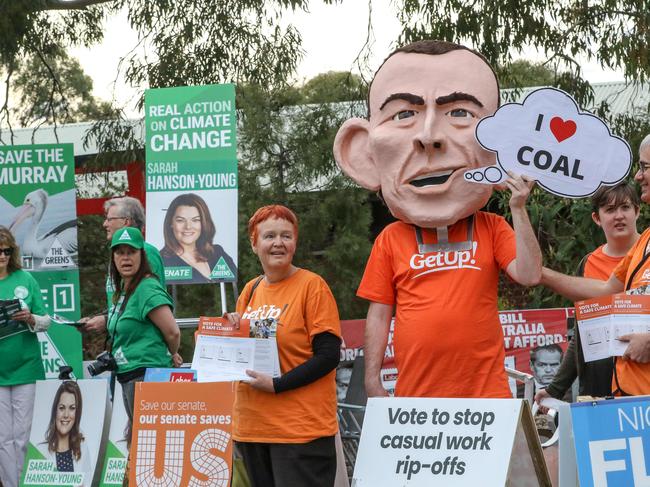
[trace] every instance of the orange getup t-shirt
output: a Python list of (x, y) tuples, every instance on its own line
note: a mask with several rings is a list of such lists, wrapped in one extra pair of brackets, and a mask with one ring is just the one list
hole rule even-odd
[(603, 252), (604, 245), (602, 245), (589, 254), (585, 263), (583, 275), (585, 277), (607, 281), (618, 264), (625, 257), (614, 257), (607, 255)]
[[(645, 395), (650, 394), (650, 363), (643, 364), (619, 357), (616, 360), (616, 374), (613, 380), (612, 387), (614, 391), (618, 388), (630, 395)], [(626, 286), (632, 272), (643, 259), (645, 253), (650, 251), (650, 229), (647, 229), (614, 270), (613, 274)], [(638, 294), (650, 294), (650, 288), (646, 288), (650, 283), (650, 258), (648, 258), (635, 274), (629, 289), (636, 290)], [(615, 383), (618, 378), (618, 384)]]
[[(400, 222), (395, 222), (386, 227), (376, 239), (357, 295), (370, 301), (386, 304), (395, 305), (395, 322), (393, 339), (396, 365), (399, 373), (395, 391), (395, 396), (424, 397), (511, 397), (504, 368), (504, 350), (502, 329), (498, 318), (497, 291), (499, 269), (505, 270), (516, 256), (515, 233), (502, 217), (489, 213), (477, 212), (474, 221), (473, 249), (469, 251), (418, 253), (414, 226)], [(461, 220), (448, 229), (450, 242), (465, 241), (467, 234), (467, 220)], [(424, 243), (434, 243), (437, 239), (435, 231), (422, 230)]]
[[(249, 281), (244, 288), (237, 302), (237, 310), (243, 318), (254, 319), (274, 318), (278, 319), (277, 338), (280, 367), (283, 374), (303, 363), (313, 356), (312, 340), (315, 335), (326, 331), (341, 337), (339, 316), (335, 300), (326, 282), (318, 275), (304, 269), (300, 269), (291, 276), (281, 282), (269, 284), (262, 280), (253, 293), (252, 298), (247, 306), (252, 286), (256, 279)], [(269, 443), (305, 443), (321, 437), (334, 435), (338, 430), (335, 370), (325, 376), (302, 387), (276, 394), (256, 390), (244, 382), (238, 382), (234, 410), (233, 438), (238, 441)]]

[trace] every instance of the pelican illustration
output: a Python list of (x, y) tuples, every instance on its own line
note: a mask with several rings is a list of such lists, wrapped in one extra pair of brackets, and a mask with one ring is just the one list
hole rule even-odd
[(21, 250), (24, 255), (30, 255), (36, 258), (42, 259), (46, 256), (56, 238), (61, 245), (68, 253), (71, 256), (77, 253), (76, 224), (76, 220), (71, 220), (64, 223), (51, 230), (46, 234), (39, 237), (37, 233), (48, 202), (48, 193), (42, 189), (38, 189), (26, 195), (22, 206), (18, 208), (18, 212), (14, 220), (9, 227), (9, 231), (14, 231), (17, 226), (25, 220), (31, 218)]

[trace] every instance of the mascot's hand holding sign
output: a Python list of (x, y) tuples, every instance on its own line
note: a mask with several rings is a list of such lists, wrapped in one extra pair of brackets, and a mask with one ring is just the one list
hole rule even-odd
[(515, 174), (504, 183), (513, 192), (510, 201), (514, 230), (500, 216), (478, 211), (487, 203), (493, 188), (467, 179), (465, 172), (495, 164), (495, 156), (476, 143), (475, 128), (480, 119), (494, 114), (499, 104), (498, 82), (493, 71), (481, 55), (456, 44), (437, 41), (421, 41), (396, 50), (378, 70), (369, 90), (368, 119), (350, 119), (339, 129), (334, 146), (335, 157), (342, 170), (363, 187), (380, 192), (393, 215), (401, 221), (389, 225), (377, 238), (357, 295), (370, 301), (365, 334), (366, 386), (369, 396), (386, 395), (379, 376), (391, 319), (395, 310), (394, 350), (399, 374), (395, 395), (430, 397), (511, 397), (504, 369), (504, 353), (502, 333), (497, 314), (497, 287), (499, 270), (504, 270), (513, 280), (524, 285), (537, 285), (541, 274), (541, 254), (524, 206), (532, 184)]

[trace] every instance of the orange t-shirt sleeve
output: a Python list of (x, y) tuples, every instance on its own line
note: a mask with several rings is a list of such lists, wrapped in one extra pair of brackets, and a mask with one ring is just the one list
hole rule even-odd
[(634, 246), (630, 249), (626, 255), (618, 264), (613, 271), (613, 275), (620, 281), (626, 284), (626, 280), (628, 269), (634, 257), (636, 251), (639, 244), (643, 239), (641, 237)]
[(305, 305), (305, 324), (311, 341), (315, 335), (326, 332), (332, 333), (338, 337), (341, 337), (340, 321), (337, 306), (334, 297), (325, 281), (321, 277), (311, 282), (307, 299)]
[(494, 242), (493, 246), (494, 250), (494, 257), (500, 268), (505, 271), (508, 266), (516, 257), (516, 240), (514, 231), (512, 228), (504, 218), (493, 214), (494, 223)]
[(364, 299), (374, 302), (391, 305), (395, 304), (395, 291), (393, 281), (394, 274), (391, 256), (387, 253), (387, 234), (384, 230), (377, 238), (374, 244), (363, 275), (361, 282), (357, 291), (357, 296)]

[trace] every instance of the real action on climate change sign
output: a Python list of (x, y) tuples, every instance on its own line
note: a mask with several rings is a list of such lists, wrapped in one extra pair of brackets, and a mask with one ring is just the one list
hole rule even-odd
[(165, 277), (168, 284), (181, 284), (237, 281), (237, 207), (238, 179), (237, 172), (235, 95), (234, 84), (216, 85), (165, 88), (149, 90), (145, 93), (147, 241), (160, 250), (165, 267)]
[(0, 146), (0, 225), (8, 227), (14, 235), (21, 250), (23, 268), (31, 272), (40, 285), (48, 312), (76, 322), (80, 317), (77, 236), (77, 226), (73, 145), (68, 144)]

